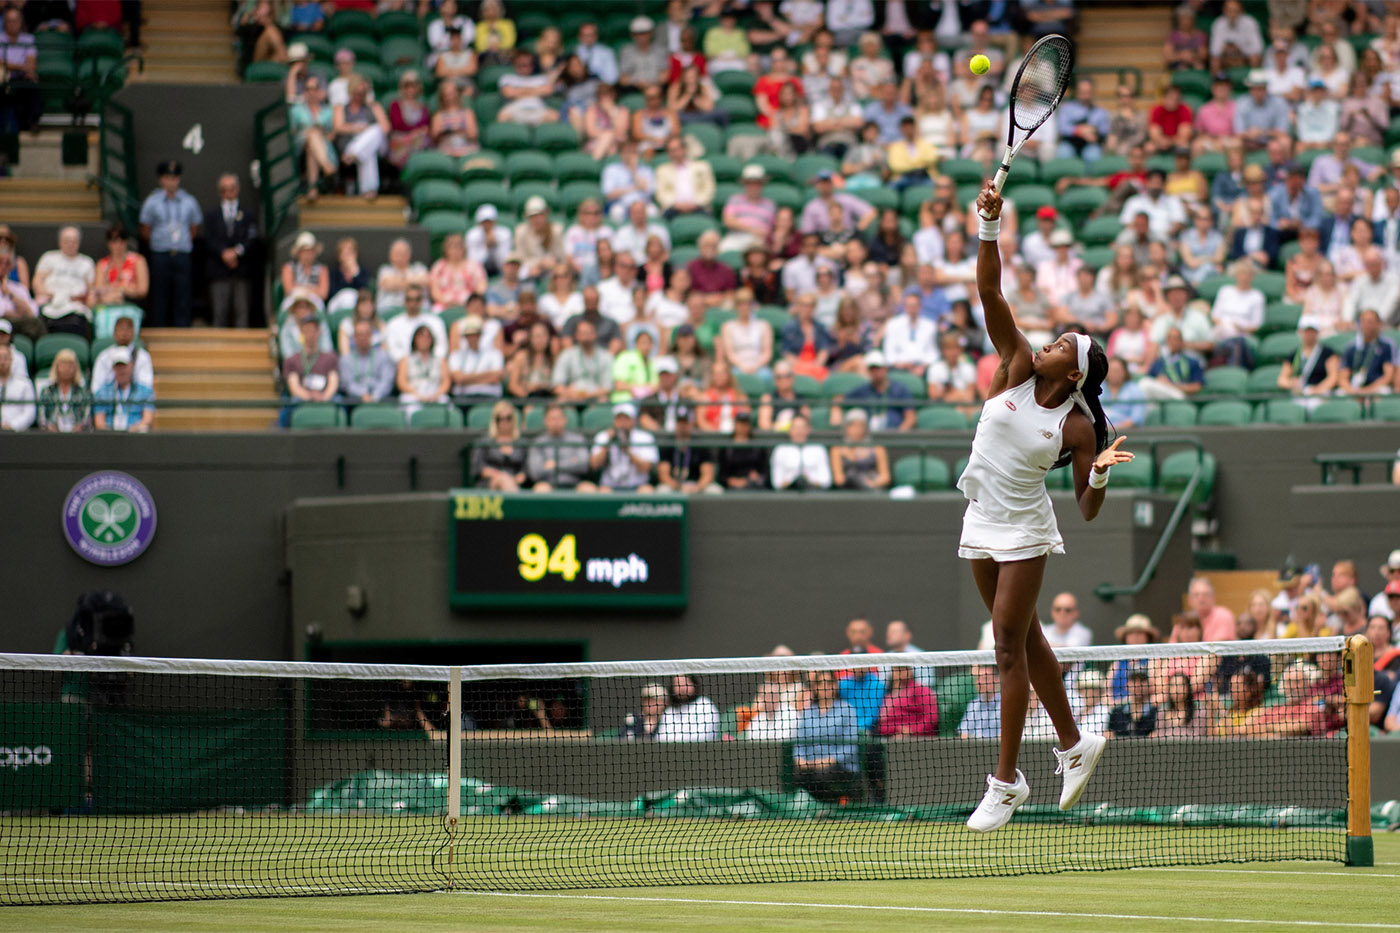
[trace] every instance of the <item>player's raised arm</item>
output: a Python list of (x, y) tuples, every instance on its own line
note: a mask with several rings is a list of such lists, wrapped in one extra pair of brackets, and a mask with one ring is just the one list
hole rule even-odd
[[(1031, 350), (1027, 340), (1017, 327), (1011, 310), (1001, 290), (1001, 260), (997, 238), (1000, 226), (1001, 197), (989, 180), (984, 186), (977, 200), (977, 206), (981, 221), (979, 233), (980, 240), (977, 267), (977, 284), (984, 311), (988, 335), (1001, 359), (1001, 369), (1009, 372), (1013, 368), (1019, 369), (1022, 380), (1030, 372)], [(1016, 379), (1010, 384), (1017, 384), (1021, 379)]]

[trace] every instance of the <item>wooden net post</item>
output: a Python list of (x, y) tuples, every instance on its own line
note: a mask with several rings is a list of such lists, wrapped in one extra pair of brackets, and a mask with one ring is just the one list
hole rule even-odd
[(1373, 646), (1363, 635), (1354, 635), (1348, 639), (1344, 656), (1347, 720), (1348, 774), (1347, 863), (1354, 866), (1369, 867), (1374, 864), (1373, 840), (1371, 835), (1370, 756), (1370, 707), (1374, 699)]

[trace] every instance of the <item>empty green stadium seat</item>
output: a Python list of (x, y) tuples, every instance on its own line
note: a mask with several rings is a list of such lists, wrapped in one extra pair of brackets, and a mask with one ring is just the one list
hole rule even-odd
[(670, 234), (673, 246), (690, 246), (695, 244), (703, 233), (712, 230), (719, 230), (719, 225), (712, 217), (701, 214), (679, 215), (669, 223), (668, 231)]
[(793, 162), (778, 156), (766, 154), (760, 154), (749, 160), (746, 164), (755, 164), (761, 166), (765, 171), (769, 183), (796, 183)]
[(1117, 155), (1107, 154), (1092, 162), (1086, 163), (1087, 172), (1090, 177), (1101, 178), (1107, 177), (1117, 173), (1128, 171), (1130, 166), (1126, 157)]
[(1089, 219), (1077, 232), (1077, 239), (1088, 246), (1106, 246), (1112, 243), (1121, 231), (1122, 226), (1117, 217), (1111, 216)]
[(806, 399), (818, 399), (823, 397), (822, 383), (810, 375), (796, 374), (794, 378), (794, 391), (798, 397)]
[(1241, 367), (1233, 366), (1219, 366), (1206, 370), (1203, 391), (1208, 394), (1238, 395), (1245, 392), (1248, 378), (1248, 371)]
[(1313, 423), (1352, 423), (1362, 420), (1363, 414), (1361, 402), (1351, 398), (1326, 399), (1308, 412), (1308, 422)]
[(546, 202), (551, 211), (556, 211), (559, 207), (559, 194), (552, 184), (542, 181), (523, 181), (511, 185), (510, 193), (513, 211), (523, 216), (525, 203), (532, 197), (540, 197)]
[(939, 170), (940, 174), (947, 176), (957, 185), (968, 184), (980, 184), (987, 176), (987, 168), (981, 163), (971, 159), (960, 158), (946, 159), (940, 163)]
[(1115, 464), (1113, 471), (1112, 482), (1115, 487), (1124, 488), (1151, 488), (1153, 484), (1154, 462), (1152, 455), (1145, 451), (1135, 451), (1134, 459), (1126, 463)]
[(1278, 394), (1283, 391), (1277, 386), (1277, 381), (1282, 369), (1281, 364), (1260, 365), (1248, 374), (1245, 392), (1252, 395), (1263, 394)]
[(1280, 363), (1285, 360), (1292, 358), (1300, 346), (1300, 341), (1296, 332), (1280, 332), (1268, 335), (1261, 341), (1257, 356), (1257, 361), (1262, 364)]
[(937, 709), (939, 713), (938, 724), (938, 736), (943, 737), (955, 737), (967, 708), (976, 696), (976, 687), (972, 675), (965, 670), (956, 670), (940, 672), (936, 684)]
[(1190, 427), (1195, 425), (1197, 420), (1197, 413), (1195, 404), (1190, 401), (1168, 401), (1162, 403), (1160, 410), (1161, 425), (1172, 427)]
[(1230, 399), (1221, 399), (1205, 403), (1198, 412), (1197, 421), (1201, 426), (1237, 426), (1249, 424), (1253, 414), (1253, 406), (1248, 402)]
[[(377, 40), (370, 34), (351, 33), (336, 36), (334, 42), (337, 51), (341, 49), (348, 49), (356, 55), (356, 71), (368, 79), (370, 75), (364, 71), (362, 66), (372, 64), (376, 70), (376, 77), (382, 77), (384, 70), (379, 59), (379, 46)], [(377, 86), (379, 81), (371, 79)]]
[[(288, 66), (284, 63), (269, 61), (253, 62), (248, 65), (244, 73), (244, 82), (251, 84), (280, 84), (285, 81), (288, 70)], [(71, 64), (64, 63), (66, 69), (71, 76)], [(45, 76), (41, 68), (41, 76)]]
[(693, 260), (699, 258), (699, 251), (697, 247), (692, 246), (674, 247), (671, 252), (671, 263), (673, 268), (679, 268), (687, 265)]
[(409, 37), (416, 40), (420, 34), (420, 24), (417, 16), (411, 12), (399, 10), (386, 10), (378, 13), (374, 21), (375, 28), (378, 35), (382, 37), (398, 36)]
[(290, 420), (291, 428), (298, 430), (342, 428), (346, 426), (345, 410), (339, 405), (328, 403), (302, 403), (292, 409)]
[(490, 150), (481, 150), (463, 158), (460, 167), (460, 178), (464, 185), (479, 182), (500, 182), (504, 177), (504, 155)]
[(1071, 187), (1063, 195), (1059, 195), (1056, 202), (1057, 208), (1072, 226), (1080, 226), (1087, 221), (1091, 213), (1101, 207), (1108, 196), (1106, 189), (1094, 187)]
[(24, 357), (30, 377), (36, 376), (35, 355), (35, 350), (33, 342), (29, 337), (19, 334), (13, 334), (11, 344), (14, 351)]
[(797, 158), (794, 162), (792, 168), (792, 175), (795, 181), (800, 184), (809, 184), (815, 175), (823, 171), (829, 171), (834, 173), (839, 171), (839, 163), (834, 157), (821, 153), (808, 153)]
[(951, 484), (950, 468), (943, 459), (931, 456), (909, 455), (895, 462), (893, 472), (893, 486), (910, 486), (920, 492), (947, 490)]
[(546, 123), (536, 128), (534, 135), (534, 144), (536, 148), (548, 153), (555, 153), (578, 150), (580, 143), (577, 131), (567, 123)]
[(1209, 72), (1204, 70), (1179, 70), (1172, 73), (1171, 84), (1181, 90), (1184, 94), (1189, 93), (1204, 97), (1210, 97), (1212, 80)]
[(900, 193), (900, 212), (903, 217), (917, 221), (924, 203), (932, 197), (934, 190), (931, 185), (916, 184), (905, 188)]
[(1215, 175), (1228, 170), (1228, 165), (1225, 155), (1220, 152), (1203, 152), (1192, 160), (1192, 168), (1203, 173), (1209, 181)]
[(1369, 416), (1373, 420), (1391, 422), (1400, 421), (1400, 397), (1394, 396), (1378, 396), (1371, 399)]
[(1256, 411), (1255, 420), (1259, 422), (1284, 425), (1301, 424), (1306, 422), (1307, 416), (1306, 410), (1294, 400), (1281, 398), (1268, 401), (1260, 405)]
[(350, 424), (353, 429), (403, 429), (407, 426), (403, 410), (400, 406), (390, 403), (382, 404), (362, 404), (355, 407), (351, 415)]
[(1213, 454), (1192, 449), (1173, 452), (1162, 460), (1157, 485), (1166, 494), (1179, 496), (1184, 490), (1200, 464), (1201, 473), (1191, 501), (1198, 505), (1208, 502), (1213, 495), (1216, 480), (1217, 462)]
[(764, 187), (764, 194), (773, 201), (778, 208), (787, 207), (799, 213), (808, 200), (810, 192), (788, 183), (770, 183)]
[(855, 197), (865, 202), (877, 210), (898, 209), (900, 204), (900, 193), (890, 188), (882, 187), (871, 187), (848, 192)]
[(120, 34), (110, 29), (88, 27), (76, 39), (75, 50), (80, 57), (90, 57), (99, 56), (120, 58), (125, 52), (125, 42)]
[(713, 81), (723, 95), (751, 95), (753, 86), (756, 79), (750, 71), (745, 69), (723, 71), (713, 75)]
[(1085, 266), (1095, 270), (1100, 269), (1111, 264), (1114, 256), (1114, 248), (1110, 246), (1096, 246), (1083, 249), (1080, 254), (1080, 258)]
[(560, 186), (572, 182), (588, 182), (596, 185), (601, 177), (602, 165), (586, 153), (580, 152), (564, 152), (554, 156), (553, 173)]
[(731, 124), (738, 123), (751, 122), (755, 120), (758, 114), (756, 103), (751, 96), (744, 94), (722, 94), (716, 104), (716, 109), (728, 115)]
[(328, 24), (329, 33), (338, 37), (350, 34), (358, 34), (368, 36), (375, 34), (375, 18), (366, 11), (348, 9), (335, 11), (330, 17)]
[(771, 382), (764, 376), (744, 373), (736, 369), (732, 373), (737, 388), (752, 400), (757, 400), (763, 395), (772, 391), (773, 387)]
[(379, 62), (387, 69), (400, 69), (406, 67), (417, 67), (423, 60), (424, 45), (418, 39), (401, 36), (391, 36), (382, 41), (379, 48)]
[(443, 153), (433, 150), (428, 150), (412, 154), (407, 161), (401, 175), (401, 179), (404, 185), (411, 190), (420, 182), (432, 179), (449, 181), (455, 183), (459, 181), (460, 169), (457, 160)]
[(1041, 163), (1039, 176), (1042, 183), (1052, 186), (1063, 177), (1077, 178), (1086, 176), (1088, 172), (1085, 162), (1078, 158), (1053, 158)]
[(65, 349), (70, 349), (75, 353), (80, 369), (87, 370), (91, 367), (91, 348), (88, 340), (77, 335), (64, 333), (54, 333), (41, 336), (35, 344), (35, 367), (30, 376), (46, 375), (58, 353)]
[[(706, 159), (709, 164), (717, 182), (722, 183), (733, 183), (738, 181), (742, 167), (740, 160), (722, 153), (712, 155), (707, 154)], [(720, 204), (723, 203), (717, 198), (715, 203)]]
[(1269, 304), (1266, 309), (1264, 320), (1258, 332), (1261, 338), (1273, 333), (1288, 332), (1296, 331), (1298, 321), (1301, 315), (1302, 307), (1296, 304), (1276, 301)]
[(512, 151), (505, 156), (504, 171), (512, 186), (527, 181), (543, 181), (552, 182), (555, 177), (554, 162), (550, 155), (541, 151), (531, 149)]
[(1197, 297), (1209, 302), (1213, 303), (1219, 291), (1224, 285), (1233, 283), (1233, 276), (1226, 274), (1216, 274), (1204, 278), (1196, 286)]
[(590, 439), (599, 432), (612, 426), (613, 412), (611, 405), (593, 405), (584, 410), (581, 420), (581, 429), (586, 438)]
[(1262, 270), (1255, 274), (1253, 286), (1263, 293), (1267, 301), (1276, 302), (1281, 300), (1285, 292), (1286, 282), (1286, 275), (1282, 272)]
[(414, 184), (411, 194), (411, 201), (416, 212), (423, 213), (435, 210), (462, 210), (464, 203), (462, 190), (455, 181), (449, 181), (438, 178), (431, 178)]
[(528, 127), (518, 124), (493, 122), (483, 128), (481, 135), (481, 142), (484, 147), (505, 153), (528, 149), (531, 145), (531, 137)]
[(854, 389), (865, 384), (867, 380), (858, 373), (836, 372), (828, 375), (822, 385), (823, 395), (828, 398), (833, 398), (845, 395)]
[(915, 374), (903, 370), (891, 369), (888, 374), (891, 382), (902, 384), (908, 389), (913, 397), (921, 400), (927, 398), (928, 393), (926, 381)]
[(684, 134), (698, 142), (707, 159), (714, 154), (724, 153), (724, 132), (720, 127), (714, 124), (705, 122), (696, 122), (685, 127)]
[(1024, 217), (1031, 217), (1035, 211), (1044, 206), (1054, 206), (1056, 199), (1054, 189), (1048, 185), (1032, 184), (1017, 184), (1008, 188), (1005, 193), (1008, 199), (1014, 202), (1019, 216)]
[(968, 426), (967, 418), (957, 408), (947, 405), (932, 404), (924, 406), (919, 410), (916, 421), (917, 428), (921, 430), (967, 430)]
[(600, 207), (605, 201), (602, 190), (596, 182), (576, 181), (562, 186), (559, 190), (558, 195), (560, 209), (571, 219), (577, 212), (579, 207), (585, 200), (591, 199), (598, 200)]
[(512, 194), (498, 183), (487, 181), (475, 181), (463, 187), (462, 194), (464, 210), (469, 213), (474, 212), (481, 204), (493, 204), (500, 210), (513, 210)]

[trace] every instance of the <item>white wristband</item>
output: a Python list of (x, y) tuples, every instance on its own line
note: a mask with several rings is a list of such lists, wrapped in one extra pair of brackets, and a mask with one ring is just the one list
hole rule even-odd
[(1092, 467), (1088, 484), (1090, 488), (1099, 489), (1105, 488), (1108, 484), (1111, 467), (1100, 473)]
[(983, 241), (997, 241), (1000, 229), (1000, 217), (989, 220), (979, 215), (979, 239)]

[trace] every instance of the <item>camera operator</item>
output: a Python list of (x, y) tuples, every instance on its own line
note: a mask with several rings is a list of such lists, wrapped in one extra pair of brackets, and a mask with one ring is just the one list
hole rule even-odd
[(590, 458), (590, 469), (601, 470), (599, 489), (603, 492), (634, 492), (649, 493), (654, 490), (650, 483), (651, 473), (660, 456), (653, 435), (635, 426), (637, 411), (633, 403), (620, 403), (613, 408), (613, 426), (596, 434)]

